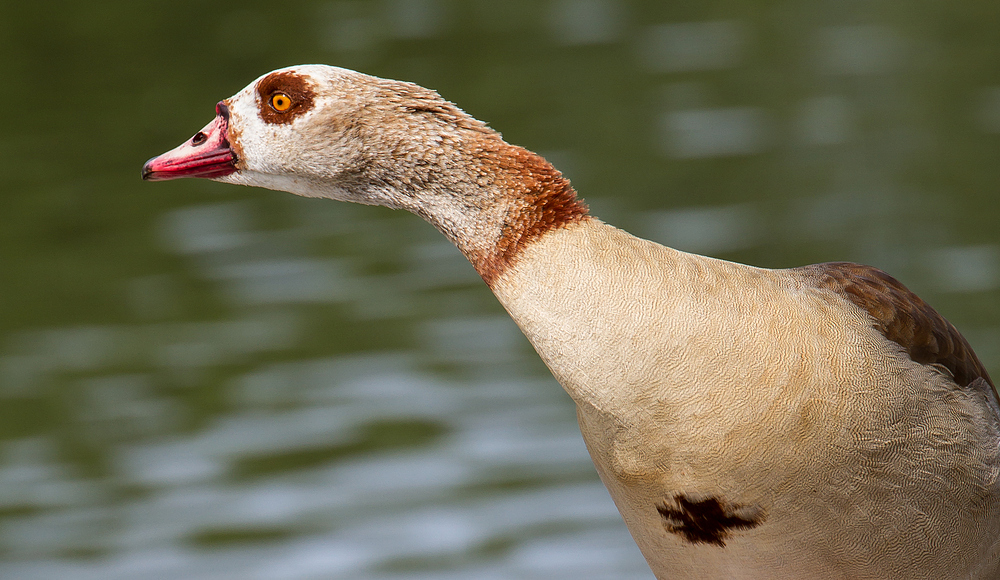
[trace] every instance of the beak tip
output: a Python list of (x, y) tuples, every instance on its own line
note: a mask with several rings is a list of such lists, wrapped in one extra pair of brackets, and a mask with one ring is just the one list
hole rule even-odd
[(156, 157), (153, 157), (146, 162), (143, 166), (141, 172), (141, 176), (142, 180), (147, 181), (151, 179), (153, 174), (153, 170), (151, 166)]

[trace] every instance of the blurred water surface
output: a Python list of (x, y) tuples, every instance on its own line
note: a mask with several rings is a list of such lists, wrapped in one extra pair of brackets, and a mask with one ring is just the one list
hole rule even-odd
[(832, 260), (860, 261), (887, 269), (932, 302), (965, 332), (995, 375), (1000, 361), (1000, 236), (996, 211), (1000, 169), (1000, 4), (990, 0), (937, 3), (878, 0), (652, 2), (597, 0), (408, 0), (209, 4), (174, 0), (167, 2), (0, 2), (0, 84), (4, 89), (0, 149), (0, 578), (186, 579), (652, 578), (587, 458), (570, 402), (463, 258), (429, 226), (407, 214), (198, 181), (144, 184), (137, 178), (142, 161), (182, 142), (211, 118), (214, 104), (270, 69), (295, 63), (326, 62), (430, 86), (520, 144), (544, 154), (569, 176), (598, 216), (641, 235), (684, 249), (775, 268)]

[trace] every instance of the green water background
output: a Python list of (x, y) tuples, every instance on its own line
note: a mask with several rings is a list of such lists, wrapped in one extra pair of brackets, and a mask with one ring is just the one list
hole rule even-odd
[(774, 268), (841, 259), (885, 268), (933, 304), (963, 331), (995, 375), (1000, 371), (1000, 242), (997, 211), (1000, 165), (1000, 4), (993, 1), (714, 1), (691, 3), (594, 0), (389, 0), (316, 2), (0, 2), (0, 575), (4, 578), (650, 578), (587, 458), (568, 400), (467, 263), (433, 229), (409, 214), (192, 180), (150, 185), (138, 179), (143, 161), (182, 142), (211, 119), (214, 105), (271, 68), (318, 61), (430, 86), (517, 143), (545, 155), (568, 175), (597, 216), (643, 236), (683, 249)]

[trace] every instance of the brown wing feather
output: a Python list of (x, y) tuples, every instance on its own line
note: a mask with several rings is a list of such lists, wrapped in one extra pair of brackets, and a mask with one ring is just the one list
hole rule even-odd
[(888, 339), (902, 346), (914, 361), (924, 364), (939, 364), (951, 372), (957, 384), (967, 386), (981, 377), (996, 391), (996, 387), (970, 345), (955, 327), (929, 305), (898, 281), (884, 272), (873, 267), (843, 262), (832, 262), (797, 268), (812, 285), (834, 291), (869, 314), (873, 318), (876, 328)]

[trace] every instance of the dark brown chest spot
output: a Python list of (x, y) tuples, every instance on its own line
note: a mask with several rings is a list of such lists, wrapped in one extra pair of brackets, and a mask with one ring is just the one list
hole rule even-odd
[(684, 494), (678, 494), (655, 507), (663, 519), (666, 530), (679, 536), (690, 544), (707, 544), (725, 548), (725, 540), (729, 538), (734, 530), (745, 530), (759, 526), (765, 519), (763, 510), (757, 507), (733, 504), (714, 496), (710, 496), (703, 499), (696, 499)]

